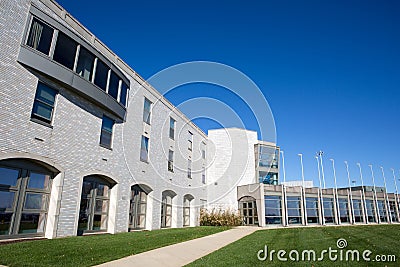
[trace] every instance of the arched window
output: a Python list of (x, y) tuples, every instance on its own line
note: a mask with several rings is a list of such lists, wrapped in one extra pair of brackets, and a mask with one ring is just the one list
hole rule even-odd
[(45, 231), (46, 222), (48, 210), (48, 205), (51, 189), (52, 179), (59, 171), (46, 164), (32, 160), (20, 159), (13, 159), (0, 161), (0, 238), (7, 238), (18, 235), (28, 235), (43, 236)]
[(161, 213), (161, 228), (168, 228), (172, 226), (172, 200), (176, 195), (173, 191), (167, 190), (162, 193)]
[(193, 196), (189, 195), (185, 195), (184, 197), (183, 204), (183, 226), (190, 226), (190, 219), (191, 215), (190, 211), (191, 205), (191, 201), (193, 200)]
[(147, 201), (147, 197), (148, 193), (152, 190), (148, 187), (143, 185), (135, 185), (131, 187), (130, 213), (129, 214), (129, 228), (132, 229), (144, 229), (145, 227), (146, 221)]
[(95, 175), (84, 177), (83, 181), (81, 199), (79, 216), (78, 227), (78, 234), (83, 234), (81, 233), (87, 232), (106, 231), (107, 229), (108, 214), (109, 210), (110, 194), (110, 190), (114, 184), (113, 182), (106, 178), (101, 176)]

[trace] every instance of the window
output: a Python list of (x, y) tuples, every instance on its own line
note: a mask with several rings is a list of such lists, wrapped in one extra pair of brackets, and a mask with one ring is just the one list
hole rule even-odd
[(289, 224), (300, 224), (302, 223), (301, 208), (301, 197), (293, 196), (287, 196), (286, 200), (287, 202), (288, 223)]
[(373, 199), (366, 199), (367, 218), (368, 222), (376, 222), (376, 218), (375, 216), (376, 212), (375, 208), (374, 201)]
[(104, 115), (102, 120), (102, 124), (100, 141), (100, 145), (101, 145), (107, 148), (111, 148), (112, 140), (112, 135), (114, 123), (114, 120)]
[(191, 198), (189, 196), (185, 196), (184, 198), (183, 207), (183, 226), (190, 226), (190, 206)]
[(202, 171), (202, 183), (205, 184), (206, 182), (206, 181), (205, 166), (204, 168), (203, 166)]
[(340, 222), (343, 223), (348, 223), (350, 222), (349, 207), (348, 199), (346, 198), (338, 198), (339, 209), (340, 213)]
[(281, 224), (282, 222), (281, 196), (269, 196), (265, 195), (264, 197), (265, 205), (265, 223), (268, 224)]
[(316, 197), (306, 197), (306, 204), (307, 218), (307, 222), (311, 224), (315, 224), (319, 223), (319, 212), (318, 214), (319, 209), (318, 202), (318, 198)]
[(111, 185), (107, 181), (102, 178), (95, 176), (89, 176), (84, 178), (82, 186), (82, 190), (80, 208), (78, 224), (78, 234), (85, 232), (103, 231), (107, 230), (108, 213), (109, 209), (110, 196), (110, 191)]
[(206, 159), (206, 149), (205, 151), (206, 147), (206, 145), (203, 141), (201, 144), (201, 155), (202, 159)]
[(354, 218), (355, 222), (364, 222), (363, 211), (363, 205), (361, 199), (353, 199), (353, 210)]
[(163, 192), (162, 196), (161, 211), (161, 228), (167, 228), (171, 227), (172, 223), (172, 199), (174, 196), (169, 194), (169, 192)]
[(377, 200), (378, 205), (376, 206), (378, 206), (378, 210), (380, 219), (380, 222), (387, 222), (387, 215), (385, 201), (383, 200)]
[(119, 82), (119, 78), (115, 72), (113, 71), (111, 71), (109, 83), (108, 90), (108, 94), (113, 97), (113, 98), (117, 100), (118, 94)]
[[(47, 217), (49, 199), (51, 186), (52, 174), (41, 166), (37, 166), (33, 163), (24, 161), (19, 163), (17, 161), (10, 164), (14, 166), (24, 166), (21, 169), (7, 166), (0, 166), (0, 237), (10, 235), (26, 234), (43, 235), (45, 231), (45, 224)], [(25, 166), (30, 166), (30, 169), (26, 169)]]
[(85, 48), (81, 46), (80, 48), (77, 66), (76, 71), (78, 75), (91, 82), (93, 73), (94, 66), (95, 56), (86, 49)]
[(141, 161), (148, 162), (148, 148), (149, 138), (144, 136), (142, 136), (141, 142), (140, 159)]
[(187, 174), (188, 178), (192, 178), (192, 172), (191, 168), (192, 162), (189, 158), (188, 163), (188, 170)]
[(128, 93), (128, 89), (129, 89), (127, 84), (124, 82), (122, 82), (121, 89), (120, 98), (119, 102), (124, 106), (126, 106)]
[(38, 84), (34, 102), (31, 117), (50, 124), (52, 120), (54, 107), (55, 105), (55, 98), (57, 94), (57, 91), (49, 87), (41, 82), (38, 83)]
[(168, 171), (173, 172), (174, 170), (173, 165), (174, 151), (170, 150), (169, 149), (168, 160)]
[(322, 200), (323, 204), (324, 214), (325, 223), (334, 223), (335, 219), (335, 210), (334, 205), (335, 207), (334, 200), (335, 199), (331, 198), (323, 197)]
[(146, 122), (144, 123), (150, 124), (151, 108), (151, 106), (152, 102), (146, 98), (144, 100), (143, 117), (143, 122)]
[(27, 45), (47, 55), (49, 55), (54, 29), (35, 18), (33, 18), (29, 34), (28, 36)]
[(189, 131), (188, 132), (188, 150), (191, 151), (192, 151), (193, 134)]
[(94, 84), (101, 88), (102, 90), (106, 91), (107, 86), (108, 74), (109, 69), (106, 65), (105, 63), (98, 59), (97, 61), (95, 77), (94, 82)]
[(73, 70), (75, 61), (75, 59), (78, 43), (63, 33), (59, 32), (54, 52), (53, 59), (57, 62), (71, 70)]
[(129, 216), (129, 228), (132, 229), (144, 229), (145, 227), (146, 215), (147, 197), (147, 193), (138, 185), (134, 185), (131, 189), (130, 211)]
[(175, 134), (175, 123), (176, 121), (172, 118), (170, 118), (170, 124), (169, 133), (169, 137), (173, 140), (174, 140)]

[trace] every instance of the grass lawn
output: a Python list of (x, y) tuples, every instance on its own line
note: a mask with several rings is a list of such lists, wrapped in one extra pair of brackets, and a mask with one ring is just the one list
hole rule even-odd
[[(288, 228), (260, 230), (233, 243), (188, 265), (191, 266), (316, 266), (400, 266), (400, 225), (369, 225), (367, 226), (321, 227), (303, 228)], [(340, 250), (343, 250), (343, 259), (346, 258), (345, 254), (347, 250), (358, 250), (360, 253), (360, 261), (330, 261), (329, 254), (324, 254), (323, 260), (318, 261), (322, 251), (330, 247), (339, 251), (335, 254), (340, 258)], [(308, 255), (305, 253), (305, 261), (296, 262), (289, 259), (289, 252), (294, 249), (300, 252), (299, 257), (301, 261), (303, 250), (314, 250), (316, 253), (316, 261), (308, 261)], [(257, 256), (258, 251), (263, 249), (266, 244), (268, 247), (268, 256), (272, 250), (276, 250), (271, 262), (268, 257), (265, 261), (260, 261)], [(382, 255), (396, 255), (396, 262), (385, 262), (385, 263), (374, 261), (377, 254)], [(287, 253), (280, 258), (288, 258), (288, 261), (284, 262), (278, 260), (276, 252), (283, 249)], [(363, 250), (371, 250), (370, 262), (364, 261), (362, 257)], [(347, 247), (339, 249), (337, 245), (337, 241), (340, 237), (347, 241)], [(296, 257), (295, 252), (291, 256)], [(349, 253), (349, 259), (351, 260), (351, 256)], [(264, 256), (263, 252), (260, 256)]]
[(11, 266), (89, 266), (98, 264), (135, 254), (161, 247), (193, 239), (209, 235), (229, 229), (228, 227), (207, 227), (196, 227), (173, 229), (166, 229), (150, 231), (131, 232), (112, 235), (107, 234), (64, 238), (49, 240), (42, 240), (23, 242), (5, 245), (0, 245), (0, 264)]

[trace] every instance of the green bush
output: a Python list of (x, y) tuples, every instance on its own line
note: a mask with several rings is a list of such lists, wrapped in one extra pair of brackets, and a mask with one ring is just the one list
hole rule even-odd
[(203, 226), (237, 226), (242, 225), (242, 221), (243, 219), (239, 213), (240, 212), (229, 210), (224, 210), (218, 209), (220, 210), (213, 209), (210, 213), (207, 209), (202, 209), (200, 213), (200, 225)]

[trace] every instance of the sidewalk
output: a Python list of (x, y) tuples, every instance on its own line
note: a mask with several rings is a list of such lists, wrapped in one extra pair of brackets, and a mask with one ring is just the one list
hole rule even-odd
[(211, 235), (196, 239), (156, 249), (102, 264), (97, 266), (108, 267), (116, 266), (120, 267), (141, 266), (168, 266), (173, 267), (185, 265), (198, 259), (231, 243), (260, 229), (257, 227), (250, 227), (243, 226)]

